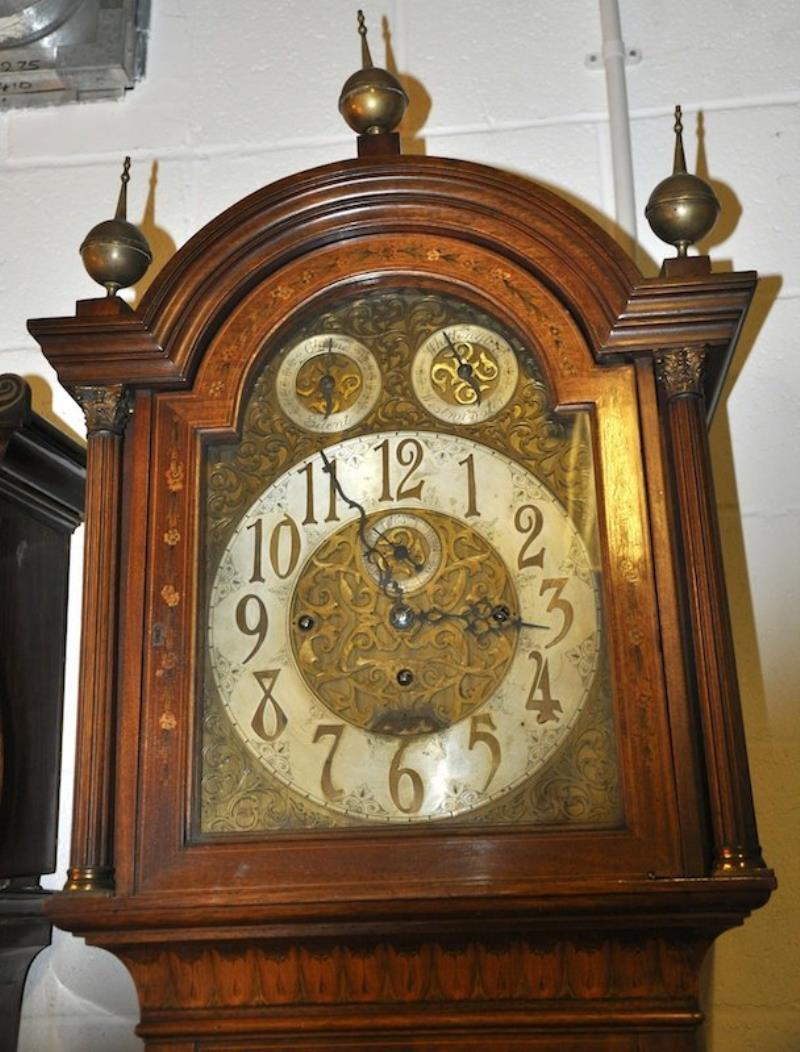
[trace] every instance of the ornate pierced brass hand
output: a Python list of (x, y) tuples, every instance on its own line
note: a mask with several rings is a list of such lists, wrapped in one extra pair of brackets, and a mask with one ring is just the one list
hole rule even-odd
[(324, 417), (328, 418), (333, 410), (333, 394), (335, 389), (336, 381), (332, 369), (333, 364), (332, 341), (330, 337), (327, 342), (325, 356), (325, 371), (319, 381), (319, 387), (324, 399), (325, 404)]
[[(374, 566), (377, 574), (376, 580), (385, 595), (400, 600), (404, 594), (402, 585), (393, 575), (384, 555), (380, 550), (377, 543), (371, 542), (367, 534), (367, 514), (363, 505), (346, 493), (338, 478), (333, 464), (327, 456), (324, 449), (320, 448), (319, 452), (323, 465), (323, 471), (330, 476), (337, 493), (348, 507), (356, 511), (359, 515), (358, 532), (363, 548), (363, 554), (366, 561)], [(381, 540), (379, 535), (377, 541)]]
[(455, 345), (446, 329), (444, 329), (443, 334), (453, 356), (456, 360), (457, 364), (457, 374), (459, 378), (463, 380), (471, 387), (475, 394), (475, 404), (480, 404), (481, 398), (481, 394), (480, 385), (474, 374), (474, 370), (472, 365), (460, 356)]
[(519, 615), (514, 615), (505, 603), (493, 603), (487, 599), (482, 599), (468, 605), (464, 610), (455, 612), (432, 607), (425, 610), (415, 611), (410, 608), (410, 615), (408, 627), (415, 623), (435, 624), (445, 621), (461, 623), (467, 631), (479, 639), (483, 639), (513, 629), (528, 629), (547, 630), (549, 626), (523, 620)]

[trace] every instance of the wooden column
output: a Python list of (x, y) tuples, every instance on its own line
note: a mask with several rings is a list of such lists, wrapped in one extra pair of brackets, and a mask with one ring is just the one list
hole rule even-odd
[(712, 867), (715, 875), (749, 874), (766, 868), (759, 846), (747, 764), (747, 759), (711, 469), (702, 374), (706, 349), (691, 346), (660, 354), (657, 363), (657, 380), (665, 402), (663, 425), (673, 471), (676, 525), (683, 568), (692, 568), (683, 574), (683, 595), (693, 654), (693, 670), (705, 760), (714, 851)]
[(73, 394), (83, 409), (87, 421), (88, 445), (81, 654), (71, 866), (64, 890), (72, 892), (114, 893), (113, 834), (114, 737), (116, 720), (116, 659), (119, 564), (120, 493), (122, 434), (131, 409), (125, 389), (121, 384), (102, 387), (76, 387)]

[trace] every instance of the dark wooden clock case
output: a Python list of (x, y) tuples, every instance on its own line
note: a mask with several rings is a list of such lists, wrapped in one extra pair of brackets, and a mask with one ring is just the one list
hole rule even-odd
[[(658, 278), (644, 278), (614, 242), (575, 208), (535, 184), (479, 165), (376, 154), (305, 173), (261, 190), (214, 220), (170, 261), (135, 312), (117, 298), (79, 302), (76, 316), (30, 323), (46, 355), (87, 411), (89, 454), (84, 636), (73, 864), (69, 886), (50, 907), (55, 922), (118, 954), (135, 977), (142, 1013), (139, 1030), (152, 1050), (364, 1050), (569, 1049), (664, 1052), (696, 1047), (699, 966), (712, 940), (766, 900), (775, 882), (760, 857), (753, 814), (708, 459), (707, 424), (755, 284), (754, 273), (712, 274), (706, 259), (672, 260)], [(192, 789), (197, 726), (195, 691), (202, 438), (235, 433), (237, 413), (263, 351), (302, 309), (360, 289), (429, 286), (467, 298), (534, 340), (558, 403), (592, 407), (596, 433), (605, 587), (625, 820), (620, 829), (473, 829), (204, 838), (192, 834)], [(557, 337), (560, 325), (577, 325), (583, 346), (566, 351)]]
[(51, 923), (43, 910), (49, 894), (40, 887), (40, 875), (55, 871), (62, 725), (62, 709), (70, 535), (82, 519), (86, 451), (31, 410), (31, 391), (19, 375), (0, 374), (0, 1052), (15, 1052), (24, 979), (35, 955), (51, 941)]

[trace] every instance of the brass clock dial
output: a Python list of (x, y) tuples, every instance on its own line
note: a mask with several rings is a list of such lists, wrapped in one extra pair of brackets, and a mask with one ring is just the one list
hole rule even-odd
[(587, 416), (557, 417), (529, 352), (492, 317), (450, 296), (409, 290), (354, 297), (302, 323), (265, 367), (250, 396), (241, 446), (221, 448), (209, 461), (208, 535), (214, 545), (207, 581), (205, 696), (207, 776), (203, 781), (205, 831), (454, 822), (614, 821), (618, 815), (610, 699), (596, 543)]

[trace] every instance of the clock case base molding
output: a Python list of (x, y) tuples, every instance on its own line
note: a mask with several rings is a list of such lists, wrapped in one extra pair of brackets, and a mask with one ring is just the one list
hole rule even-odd
[[(107, 419), (90, 419), (87, 536), (97, 571), (87, 584), (72, 886), (49, 904), (54, 922), (117, 954), (132, 971), (142, 1006), (141, 1032), (152, 1051), (352, 1048), (441, 1050), (484, 1049), (600, 1049), (663, 1052), (695, 1048), (700, 963), (713, 938), (765, 902), (776, 883), (758, 848), (714, 512), (706, 432), (755, 284), (754, 273), (712, 273), (706, 259), (672, 260), (659, 277), (645, 278), (602, 229), (552, 192), (514, 176), (465, 162), (375, 155), (306, 172), (255, 193), (206, 226), (167, 264), (135, 311), (114, 297), (79, 303), (75, 317), (37, 320), (28, 326), (65, 385), (86, 405), (108, 402)], [(191, 443), (168, 437), (159, 408), (169, 404), (178, 430), (193, 413), (212, 412), (228, 368), (243, 370), (254, 340), (265, 340), (263, 312), (246, 312), (259, 296), (286, 319), (312, 301), (394, 281), (469, 291), (483, 304), (505, 301), (508, 324), (539, 308), (523, 291), (536, 282), (573, 318), (588, 351), (580, 367), (603, 390), (634, 404), (642, 445), (632, 441), (647, 529), (631, 563), (616, 552), (614, 660), (648, 686), (620, 716), (623, 794), (637, 830), (549, 831), (534, 843), (529, 832), (434, 831), (393, 854), (391, 839), (341, 836), (239, 838), (229, 845), (190, 836), (192, 720), (176, 703), (190, 693), (187, 650), (165, 654), (163, 642), (192, 620), (192, 603), (170, 577), (146, 576), (148, 558), (189, 580), (192, 566), (158, 551), (165, 523), (146, 521), (163, 489), (179, 505), (198, 485)], [(570, 368), (555, 344), (543, 366), (570, 391)], [(622, 615), (644, 616), (629, 595), (638, 588), (647, 609), (643, 632)], [(652, 816), (630, 786), (647, 784)], [(457, 281), (448, 254), (455, 243), (462, 270)], [(219, 380), (202, 372), (215, 353)], [(478, 280), (479, 258), (496, 260)], [(228, 325), (229, 344), (213, 343)], [(190, 529), (197, 512), (186, 503)]]
[[(300, 906), (281, 920), (255, 908), (153, 909), (119, 901), (113, 914), (93, 897), (76, 897), (59, 911), (59, 921), (119, 957), (135, 977), (142, 1013), (138, 1031), (150, 1050), (224, 1052), (294, 1048), (326, 1052), (347, 1048), (436, 1050), (491, 1049), (607, 1049), (616, 1052), (694, 1052), (703, 1017), (699, 1004), (699, 976), (703, 957), (717, 935), (741, 922), (770, 896), (772, 880), (728, 877), (722, 890), (719, 879), (622, 881), (610, 889), (552, 886), (539, 897), (505, 903), (481, 898), (444, 903), (437, 901), (400, 909), (396, 903), (373, 904), (359, 920), (333, 916), (303, 920)], [(93, 914), (105, 930), (92, 928)]]

